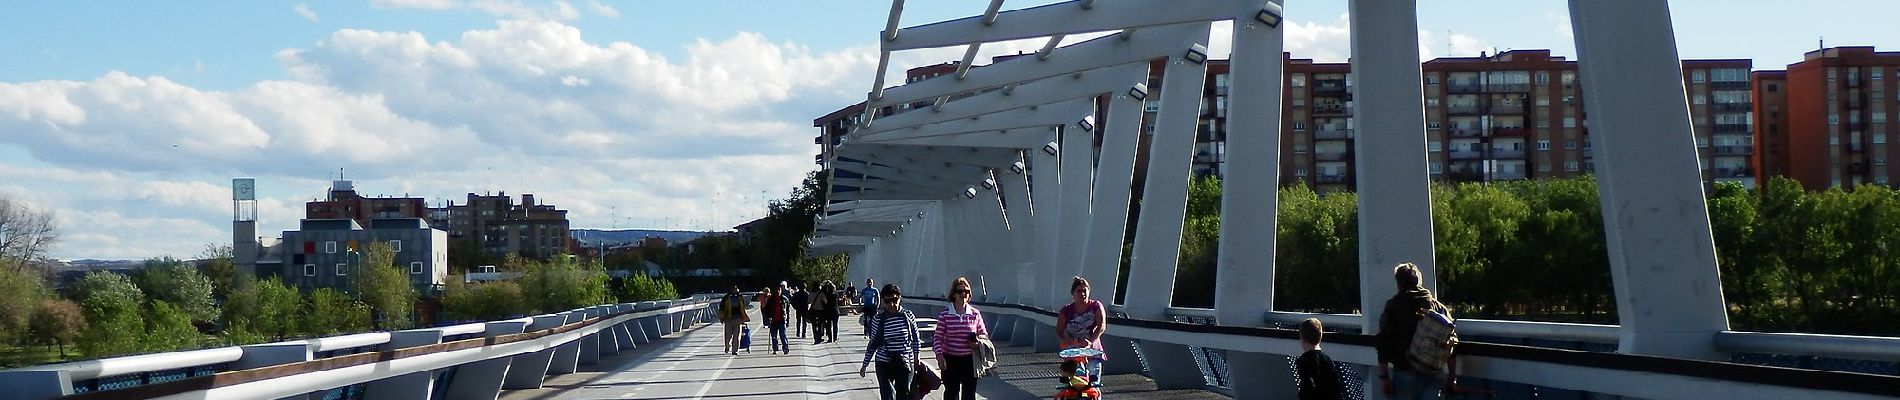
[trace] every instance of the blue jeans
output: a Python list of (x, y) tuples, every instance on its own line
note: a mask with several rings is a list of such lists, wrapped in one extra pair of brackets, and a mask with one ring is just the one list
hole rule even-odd
[(789, 354), (789, 342), (786, 336), (786, 325), (783, 321), (775, 323), (768, 323), (769, 330), (768, 335), (772, 342), (772, 347), (770, 351), (783, 351)]
[(876, 363), (876, 376), (879, 384), (880, 400), (910, 400), (914, 374), (910, 363), (903, 360), (885, 361)]
[(1438, 373), (1428, 373), (1415, 370), (1395, 370), (1391, 372), (1394, 389), (1395, 398), (1403, 400), (1420, 399), (1439, 399), (1444, 385), (1445, 375)]

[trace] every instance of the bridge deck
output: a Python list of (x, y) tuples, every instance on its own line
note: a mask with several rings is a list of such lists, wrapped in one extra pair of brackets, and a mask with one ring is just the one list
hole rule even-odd
[[(652, 344), (606, 358), (573, 374), (549, 377), (542, 389), (503, 391), (502, 399), (756, 399), (811, 398), (836, 399), (878, 399), (874, 380), (858, 377), (856, 370), (867, 342), (853, 315), (840, 321), (841, 341), (813, 346), (809, 337), (800, 340), (792, 330), (792, 355), (768, 355), (769, 341), (758, 325), (754, 324), (752, 352), (733, 356), (722, 354), (721, 325), (709, 324), (678, 332)], [(1023, 399), (1048, 398), (1053, 391), (1057, 360), (1049, 355), (1036, 353), (1028, 346), (1000, 348), (998, 373), (979, 382), (979, 399)], [(1109, 376), (1106, 393), (1116, 398), (1219, 399), (1224, 397), (1205, 391), (1156, 391), (1153, 382), (1139, 375)], [(927, 363), (934, 357), (927, 348), (923, 353)], [(942, 392), (933, 392), (928, 398), (939, 398)]]

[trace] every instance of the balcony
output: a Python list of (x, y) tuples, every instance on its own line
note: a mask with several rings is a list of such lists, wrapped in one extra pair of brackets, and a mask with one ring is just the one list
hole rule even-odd
[(1489, 154), (1492, 159), (1523, 159), (1525, 156), (1525, 151), (1521, 149), (1500, 149), (1494, 148), (1489, 151)]
[(1484, 181), (1484, 176), (1482, 172), (1476, 171), (1452, 169), (1446, 172), (1445, 175), (1448, 180), (1459, 182), (1477, 182)]
[(1455, 138), (1471, 138), (1480, 137), (1483, 135), (1483, 131), (1475, 127), (1454, 127), (1447, 131), (1447, 136)]
[(1740, 133), (1744, 134), (1748, 133), (1752, 133), (1752, 127), (1747, 124), (1714, 124), (1712, 129), (1714, 134), (1725, 134)]
[(1742, 102), (1744, 103), (1716, 103), (1708, 105), (1711, 111), (1718, 112), (1747, 112), (1752, 111), (1752, 103)]
[(1448, 152), (1451, 159), (1456, 160), (1476, 160), (1484, 158), (1484, 153), (1480, 151), (1455, 150)]
[(1712, 154), (1720, 156), (1721, 155), (1749, 155), (1753, 154), (1753, 145), (1718, 145), (1716, 146), (1712, 146)]
[(1714, 168), (1707, 170), (1711, 178), (1736, 178), (1749, 177), (1753, 176), (1753, 172), (1747, 168), (1742, 167), (1740, 168)]
[(1349, 150), (1342, 152), (1315, 152), (1314, 156), (1317, 161), (1348, 161), (1352, 160), (1352, 154)]
[(1709, 87), (1713, 90), (1749, 90), (1749, 82), (1745, 81), (1718, 81), (1716, 82), (1710, 82)]
[(1447, 114), (1460, 115), (1471, 115), (1479, 113), (1482, 108), (1475, 104), (1458, 104), (1456, 105), (1449, 105), (1445, 107)]
[(1527, 137), (1530, 130), (1522, 127), (1498, 127), (1493, 129), (1492, 136), (1497, 137)]
[(1511, 171), (1498, 171), (1493, 173), (1490, 180), (1523, 180), (1528, 178), (1524, 170), (1513, 170)]
[(1472, 83), (1464, 83), (1448, 82), (1446, 85), (1446, 92), (1450, 94), (1472, 94), (1481, 93), (1485, 90), (1482, 85), (1474, 82)]
[(1351, 131), (1347, 130), (1341, 130), (1321, 129), (1315, 131), (1313, 134), (1315, 140), (1339, 140), (1350, 139), (1352, 138)]
[(1313, 92), (1317, 94), (1342, 94), (1348, 92), (1348, 87), (1343, 80), (1315, 80), (1313, 84)]
[(1313, 116), (1346, 116), (1351, 114), (1351, 107), (1338, 104), (1326, 104), (1322, 105), (1316, 104), (1310, 109)]
[(1348, 175), (1342, 174), (1335, 174), (1331, 175), (1325, 174), (1321, 174), (1314, 177), (1316, 183), (1323, 184), (1337, 184), (1348, 183), (1350, 180)]
[(1527, 84), (1492, 84), (1485, 87), (1486, 91), (1494, 93), (1503, 92), (1519, 92), (1526, 93), (1530, 92), (1531, 85)]
[(1522, 104), (1502, 105), (1504, 104), (1495, 104), (1489, 107), (1489, 114), (1524, 114), (1526, 109)]
[(1860, 87), (1861, 83), (1860, 79), (1856, 76), (1850, 76), (1846, 81), (1846, 85), (1849, 87)]

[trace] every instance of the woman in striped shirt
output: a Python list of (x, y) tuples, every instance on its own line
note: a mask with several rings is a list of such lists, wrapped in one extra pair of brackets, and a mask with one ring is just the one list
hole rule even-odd
[(943, 373), (944, 400), (975, 400), (977, 378), (974, 374), (973, 357), (974, 343), (979, 336), (987, 336), (988, 332), (980, 311), (969, 303), (972, 288), (966, 278), (958, 277), (952, 283), (948, 297), (952, 304), (937, 315), (938, 322), (933, 338), (933, 349), (936, 355), (938, 368)]
[(919, 342), (914, 316), (910, 311), (901, 308), (901, 291), (896, 284), (886, 284), (880, 292), (882, 306), (871, 320), (869, 335), (871, 339), (859, 371), (860, 377), (865, 377), (867, 368), (873, 360), (878, 361), (876, 373), (882, 400), (912, 400), (913, 366), (917, 361)]

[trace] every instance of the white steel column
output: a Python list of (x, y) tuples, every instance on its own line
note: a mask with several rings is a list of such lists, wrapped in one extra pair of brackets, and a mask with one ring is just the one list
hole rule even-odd
[(1039, 179), (1034, 172), (1028, 175), (997, 174), (998, 186), (995, 193), (981, 192), (978, 199), (987, 199), (992, 202), (997, 200), (995, 196), (1000, 195), (1004, 212), (1001, 216), (1006, 223), (1005, 232), (998, 232), (1000, 236), (1008, 237), (1009, 243), (996, 249), (1010, 249), (1009, 256), (1001, 265), (1008, 265), (1013, 270), (1007, 275), (1015, 281), (1013, 298), (1017, 303), (1032, 304), (1039, 294), (1035, 282), (1037, 275), (1034, 255), (1041, 243), (1036, 234), (1038, 219), (1031, 209), (1029, 179)]
[(1407, 261), (1419, 266), (1425, 288), (1435, 289), (1435, 271), (1430, 191), (1425, 154), (1425, 133), (1415, 0), (1351, 0), (1350, 7), (1352, 67), (1357, 83), (1352, 89), (1356, 109), (1352, 111), (1356, 122), (1355, 161), (1357, 177), (1360, 249), (1361, 306), (1366, 334), (1375, 334), (1385, 301), (1397, 291), (1391, 270), (1398, 264)]
[(1091, 282), (1093, 296), (1103, 302), (1111, 304), (1115, 301), (1122, 257), (1122, 250), (1126, 240), (1128, 211), (1131, 196), (1134, 164), (1141, 134), (1143, 99), (1135, 95), (1148, 96), (1145, 83), (1132, 82), (1132, 86), (1127, 90), (1112, 95), (1106, 117), (1102, 147), (1096, 167), (1088, 231), (1085, 243), (1083, 260), (1077, 274)]
[[(1277, 235), (1277, 194), (1280, 160), (1280, 140), (1284, 31), (1253, 18), (1236, 18), (1233, 33), (1234, 50), (1230, 62), (1227, 127), (1221, 221), (1215, 288), (1216, 324), (1253, 327), (1263, 323), (1265, 313), (1272, 310), (1275, 282)], [(1282, 378), (1294, 374), (1285, 355), (1228, 351), (1225, 358), (1231, 376), (1242, 378), (1229, 380), (1236, 399), (1264, 399), (1298, 392), (1294, 380)], [(1266, 8), (1280, 15), (1279, 0), (1273, 0)]]
[[(1046, 292), (1037, 306), (1054, 311), (1070, 300), (1067, 289), (1071, 277), (1080, 274), (1090, 218), (1090, 190), (1093, 182), (1094, 156), (1094, 140), (1097, 129), (1085, 129), (1078, 123), (1070, 123), (1062, 129), (1059, 156), (1052, 156), (1036, 148), (1027, 152), (1037, 158), (1036, 165), (1050, 165), (1060, 162), (1060, 183), (1062, 195), (1059, 208), (1059, 227), (1055, 227), (1054, 232), (1044, 233), (1047, 249), (1053, 250), (1051, 260), (1038, 268), (1044, 278), (1039, 282)], [(1039, 203), (1039, 212), (1056, 205)], [(1077, 115), (1078, 122), (1084, 116)]]
[(1571, 1), (1570, 5), (1586, 106), (1590, 110), (1599, 192), (1621, 328), (1619, 352), (1636, 354), (1707, 359), (1725, 359), (1713, 346), (1713, 335), (1729, 328), (1704, 194), (1668, 3), (1657, 1)]
[[(1066, 126), (1051, 130), (1050, 141), (1059, 142), (1054, 155), (1045, 149), (1033, 149), (1029, 151), (1038, 170), (1030, 173), (1035, 194), (1032, 200), (1037, 216), (1038, 254), (1045, 256), (1033, 267), (1035, 276), (1034, 294), (1026, 303), (1039, 308), (1050, 310), (1060, 309), (1056, 295), (1065, 293), (1058, 282), (1066, 280), (1067, 276), (1058, 276), (1057, 270), (1068, 271), (1063, 266), (1071, 264), (1056, 262), (1074, 243), (1057, 239), (1069, 236), (1072, 223), (1087, 213), (1085, 208), (1058, 206), (1080, 201), (1086, 204), (1086, 169), (1073, 164), (1086, 162), (1090, 154), (1088, 132), (1081, 129), (1071, 129)], [(1032, 341), (1037, 352), (1054, 352), (1060, 350), (1054, 333), (1055, 324), (1036, 323)], [(1082, 192), (1078, 193), (1076, 185), (1081, 185)]]
[[(1154, 124), (1156, 132), (1150, 144), (1143, 198), (1137, 224), (1124, 309), (1129, 317), (1150, 320), (1167, 320), (1176, 277), (1193, 148), (1206, 73), (1205, 52), (1208, 24), (1202, 23), (1193, 43), (1181, 43), (1181, 50), (1167, 59), (1162, 81), (1161, 109)], [(1185, 344), (1144, 341), (1137, 344), (1148, 363), (1150, 376), (1161, 389), (1201, 388), (1206, 382)], [(1190, 46), (1199, 46), (1201, 61), (1189, 60)]]

